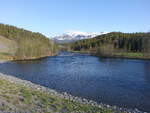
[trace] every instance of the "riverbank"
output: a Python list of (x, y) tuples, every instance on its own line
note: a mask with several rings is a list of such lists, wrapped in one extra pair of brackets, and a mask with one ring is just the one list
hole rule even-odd
[(59, 53), (52, 53), (52, 54), (40, 56), (41, 57), (30, 57), (22, 59), (17, 59), (10, 56), (8, 57), (3, 56), (3, 58), (0, 57), (0, 64), (1, 62), (12, 61), (21, 61), (32, 60), (36, 60), (46, 58), (51, 56), (55, 56)]
[(32, 60), (36, 60), (46, 58), (52, 56), (56, 56), (58, 54), (56, 53), (54, 54), (46, 55), (38, 57), (30, 57), (22, 59), (14, 59), (11, 61), (23, 61)]
[(67, 92), (61, 93), (56, 91), (39, 85), (34, 84), (28, 81), (19, 79), (18, 78), (7, 75), (0, 73), (0, 90), (0, 111), (5, 112), (19, 112), (23, 113), (28, 112), (48, 112), (55, 113), (53, 112), (67, 113), (65, 112), (71, 113), (69, 112), (78, 113), (87, 113), (85, 112), (93, 113), (97, 112), (97, 113), (101, 112), (102, 113), (121, 113), (119, 112), (128, 113), (144, 113), (136, 109), (134, 110), (124, 108), (120, 108), (115, 106), (112, 106), (104, 104), (99, 104), (94, 101), (78, 97), (75, 97), (71, 95), (66, 93)]
[(85, 54), (90, 54), (90, 55), (104, 58), (114, 58), (127, 59), (133, 59), (146, 60), (150, 60), (150, 57), (145, 57), (139, 53), (140, 54), (136, 53), (117, 53), (113, 55), (101, 56), (97, 54), (93, 53), (89, 51), (77, 51), (69, 50), (68, 52), (76, 53)]
[(0, 74), (0, 90), (0, 110), (1, 112), (22, 113), (34, 113), (32, 112), (39, 113), (44, 113), (48, 112), (53, 113), (55, 112), (60, 113), (67, 113), (74, 112), (74, 113), (78, 112), (82, 113), (87, 112), (96, 112), (111, 113), (111, 110), (109, 109), (103, 108), (100, 106), (96, 106), (96, 103), (92, 102), (90, 103), (94, 105), (91, 105), (84, 103), (88, 100), (82, 100), (82, 99), (78, 97), (74, 97), (66, 93), (63, 93), (61, 94), (51, 89), (46, 88), (39, 85), (34, 84), (28, 81), (22, 80), (21, 80), (17, 78), (2, 74)]

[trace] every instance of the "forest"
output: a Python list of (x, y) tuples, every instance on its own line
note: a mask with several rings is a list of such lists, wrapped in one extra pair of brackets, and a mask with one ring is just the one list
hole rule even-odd
[[(136, 33), (129, 33), (115, 32), (111, 32), (111, 33), (100, 35), (94, 38), (90, 39), (85, 39), (66, 44), (62, 45), (59, 45), (59, 47), (64, 49), (64, 48), (70, 51), (84, 52), (89, 53), (93, 55), (104, 57), (121, 57), (142, 58), (150, 58), (150, 34), (149, 32), (145, 33), (140, 32)], [(1, 41), (3, 36), (5, 38), (11, 41), (4, 41), (6, 42), (8, 46), (8, 42), (14, 46), (9, 47), (10, 51), (4, 52), (1, 52), (2, 47), (1, 47), (0, 51), (1, 55), (3, 53), (3, 54), (11, 56), (14, 60), (21, 60), (38, 58), (48, 56), (54, 55), (58, 50), (58, 44), (55, 43), (42, 34), (37, 32), (33, 32), (20, 28), (18, 28), (14, 26), (4, 24), (0, 24), (0, 37)], [(14, 42), (12, 44), (11, 40), (12, 41)]]
[(15, 52), (12, 52), (6, 53), (13, 57), (14, 60), (20, 60), (31, 59), (43, 57), (48, 56), (54, 55), (57, 50), (57, 46), (54, 42), (50, 40), (46, 37), (40, 33), (36, 32), (32, 32), (21, 28), (18, 28), (14, 26), (2, 24), (0, 24), (0, 36), (2, 36), (8, 39), (14, 41), (12, 42), (16, 42), (16, 47)]
[(98, 36), (94, 38), (90, 39), (78, 40), (80, 41), (73, 42), (67, 45), (70, 50), (72, 51), (87, 52), (98, 56), (109, 57), (125, 57), (142, 58), (150, 58), (150, 33), (126, 33), (116, 32), (112, 32), (110, 33)]

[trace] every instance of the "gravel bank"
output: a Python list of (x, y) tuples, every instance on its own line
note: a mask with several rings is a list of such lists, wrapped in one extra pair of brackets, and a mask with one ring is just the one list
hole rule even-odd
[(0, 79), (8, 80), (10, 82), (15, 84), (19, 84), (24, 86), (26, 87), (30, 87), (30, 88), (35, 90), (39, 90), (46, 93), (56, 96), (60, 98), (62, 98), (67, 99), (71, 101), (76, 102), (83, 104), (85, 104), (98, 107), (103, 108), (111, 109), (111, 110), (115, 111), (114, 113), (122, 112), (129, 113), (147, 113), (145, 112), (140, 111), (137, 109), (132, 109), (122, 108), (120, 107), (107, 105), (102, 103), (98, 104), (97, 102), (83, 98), (79, 97), (76, 97), (71, 95), (66, 92), (61, 93), (49, 88), (44, 87), (40, 85), (35, 84), (29, 81), (18, 79), (20, 78), (13, 77), (9, 75), (7, 75), (0, 73)]

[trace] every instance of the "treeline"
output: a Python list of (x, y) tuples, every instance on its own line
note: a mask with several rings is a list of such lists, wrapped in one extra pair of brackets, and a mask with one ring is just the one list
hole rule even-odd
[(57, 46), (54, 42), (50, 41), (48, 38), (41, 34), (18, 28), (17, 27), (3, 24), (0, 24), (0, 35), (5, 37), (16, 42), (17, 42), (17, 49), (15, 53), (13, 55), (14, 59), (22, 60), (23, 59), (37, 58), (47, 56), (52, 55), (56, 52)]
[(110, 56), (117, 55), (117, 53), (141, 53), (145, 56), (149, 56), (150, 54), (150, 33), (126, 33), (116, 32), (112, 32), (110, 33), (98, 36), (94, 38), (90, 39), (80, 40), (69, 44), (70, 49), (74, 51), (88, 51), (88, 52), (96, 54), (102, 56)]

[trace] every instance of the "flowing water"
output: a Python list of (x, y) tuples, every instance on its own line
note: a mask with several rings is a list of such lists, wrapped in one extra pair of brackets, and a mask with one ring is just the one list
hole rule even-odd
[(94, 100), (98, 102), (102, 102), (106, 104), (117, 105), (122, 107), (133, 108), (137, 108), (141, 110), (150, 112), (150, 60), (144, 60), (122, 59), (117, 59), (107, 58), (103, 59), (85, 54), (74, 53), (64, 52), (60, 52), (58, 56), (49, 57), (40, 60), (26, 61), (20, 61), (1, 63), (0, 66), (0, 72), (6, 74), (7, 74), (23, 79), (31, 81), (34, 83), (42, 85), (56, 90), (62, 92), (67, 92), (75, 96), (78, 96)]

